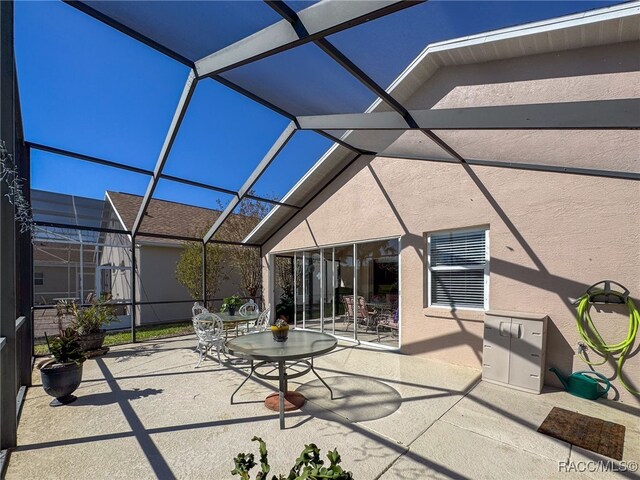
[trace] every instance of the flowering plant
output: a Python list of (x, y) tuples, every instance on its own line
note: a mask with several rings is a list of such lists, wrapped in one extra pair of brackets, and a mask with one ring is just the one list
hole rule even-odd
[(286, 320), (282, 318), (278, 318), (272, 326), (272, 329), (277, 330), (282, 330), (290, 328)]

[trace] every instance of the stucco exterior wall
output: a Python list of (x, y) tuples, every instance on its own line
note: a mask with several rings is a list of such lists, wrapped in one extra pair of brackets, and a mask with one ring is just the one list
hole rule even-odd
[[(161, 301), (188, 300), (190, 295), (186, 288), (175, 279), (175, 269), (181, 253), (181, 248), (145, 245), (140, 248), (139, 264), (139, 298), (140, 302)], [(140, 306), (139, 324), (178, 321), (186, 320), (191, 317), (191, 303), (181, 303), (179, 304), (168, 304), (146, 305)]]
[[(640, 181), (487, 167), (478, 167), (396, 158), (362, 157), (264, 245), (265, 282), (269, 282), (267, 254), (338, 243), (396, 236), (401, 237), (401, 351), (405, 353), (480, 368), (482, 356), (483, 312), (428, 308), (425, 264), (426, 234), (441, 230), (487, 225), (490, 230), (489, 309), (549, 314), (550, 319), (547, 348), (547, 367), (554, 366), (565, 372), (586, 368), (574, 353), (579, 339), (575, 325), (575, 309), (570, 302), (598, 280), (613, 279), (627, 286), (636, 298), (640, 297)], [(548, 55), (463, 67), (460, 72), (436, 74), (409, 102), (409, 108), (478, 104), (515, 103), (637, 97), (639, 83), (637, 50), (626, 45), (562, 53), (562, 62), (549, 64)], [(563, 132), (540, 132), (539, 146), (548, 152), (547, 163), (563, 164), (568, 156), (591, 167), (637, 171), (640, 160), (640, 140), (625, 136), (630, 132), (590, 132), (579, 139)], [(483, 132), (482, 151), (487, 158), (537, 163), (539, 153), (515, 134), (507, 150), (503, 147), (504, 132)], [(592, 314), (604, 339), (614, 343), (627, 337), (628, 319), (621, 309), (611, 308)], [(625, 377), (640, 389), (640, 355), (633, 356), (624, 366)], [(626, 392), (616, 380), (621, 400), (640, 406), (640, 401)], [(600, 74), (584, 62), (592, 62), (610, 71)], [(559, 386), (555, 378), (547, 373), (545, 382)], [(516, 72), (523, 85), (510, 85)], [(598, 368), (606, 374), (612, 371), (611, 365)], [(473, 153), (473, 140), (466, 147)], [(404, 147), (411, 151), (410, 141)]]
[[(34, 267), (34, 272), (43, 273), (43, 285), (34, 285), (34, 298), (36, 304), (48, 304), (55, 303), (53, 298), (60, 297), (72, 297), (78, 294), (80, 289), (78, 275), (80, 274), (80, 270), (78, 266), (72, 265), (69, 271), (66, 265), (40, 265), (36, 264)], [(94, 277), (93, 272), (89, 268), (85, 268), (84, 275), (84, 291), (87, 293), (94, 290)]]
[[(137, 287), (139, 292), (138, 299), (142, 302), (158, 301), (189, 300), (191, 296), (186, 288), (176, 280), (175, 275), (176, 266), (183, 249), (172, 246), (151, 245), (145, 244), (138, 249), (138, 263), (139, 279)], [(139, 307), (138, 324), (182, 321), (190, 319), (192, 303), (180, 303), (178, 304), (167, 304), (145, 305)], [(221, 298), (239, 293), (239, 283), (237, 275), (227, 270), (225, 274), (229, 278), (220, 283), (220, 287), (214, 296)]]

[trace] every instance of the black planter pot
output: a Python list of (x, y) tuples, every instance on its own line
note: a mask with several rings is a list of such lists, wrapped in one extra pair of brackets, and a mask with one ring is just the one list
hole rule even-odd
[(234, 316), (236, 311), (236, 308), (234, 307), (228, 307), (229, 315)]
[(78, 342), (83, 352), (93, 351), (101, 349), (105, 339), (106, 335), (106, 331), (102, 331), (100, 332), (91, 334), (83, 335), (78, 336)]
[(42, 384), (45, 392), (55, 398), (49, 405), (55, 407), (68, 404), (78, 399), (71, 394), (77, 389), (81, 382), (82, 378), (82, 364), (71, 363), (59, 364), (52, 360), (45, 360), (38, 365), (41, 375)]

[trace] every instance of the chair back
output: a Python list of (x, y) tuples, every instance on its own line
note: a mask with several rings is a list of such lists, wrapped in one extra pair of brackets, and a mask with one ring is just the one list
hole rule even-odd
[(258, 305), (252, 299), (246, 303), (241, 306), (239, 310), (239, 314), (244, 317), (259, 314), (260, 312)]
[(199, 340), (205, 342), (224, 337), (224, 325), (220, 317), (213, 313), (209, 312), (205, 312), (197, 315), (193, 318), (193, 322), (194, 330)]
[(258, 318), (255, 323), (254, 327), (255, 331), (265, 331), (269, 327), (271, 314), (271, 309), (268, 304), (265, 309), (260, 314)]
[(369, 312), (364, 297), (358, 295), (357, 300), (357, 317), (361, 319), (368, 318), (369, 316)]
[(347, 317), (352, 318), (354, 317), (353, 295), (346, 295), (342, 297), (342, 299), (345, 309), (345, 313)]
[(208, 313), (209, 311), (199, 302), (194, 302), (194, 304), (192, 307), (192, 317), (194, 317), (194, 318), (198, 315), (202, 313)]

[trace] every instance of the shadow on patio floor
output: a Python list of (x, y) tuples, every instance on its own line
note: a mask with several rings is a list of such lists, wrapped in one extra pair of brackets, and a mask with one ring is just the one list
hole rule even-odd
[(392, 387), (382, 382), (367, 377), (350, 375), (329, 377), (324, 379), (330, 384), (334, 394), (334, 399), (332, 400), (325, 386), (318, 380), (313, 380), (298, 387), (297, 391), (303, 394), (307, 401), (302, 410), (313, 417), (334, 419), (330, 412), (354, 422), (368, 421), (385, 417), (392, 414), (400, 407), (402, 400), (400, 393)]
[(116, 393), (112, 391), (79, 396), (77, 400), (69, 405), (72, 407), (93, 406), (98, 406), (114, 404), (124, 400), (130, 401), (148, 397), (151, 396), (161, 394), (164, 390), (151, 388), (141, 389), (135, 388), (131, 390), (120, 390), (117, 396)]

